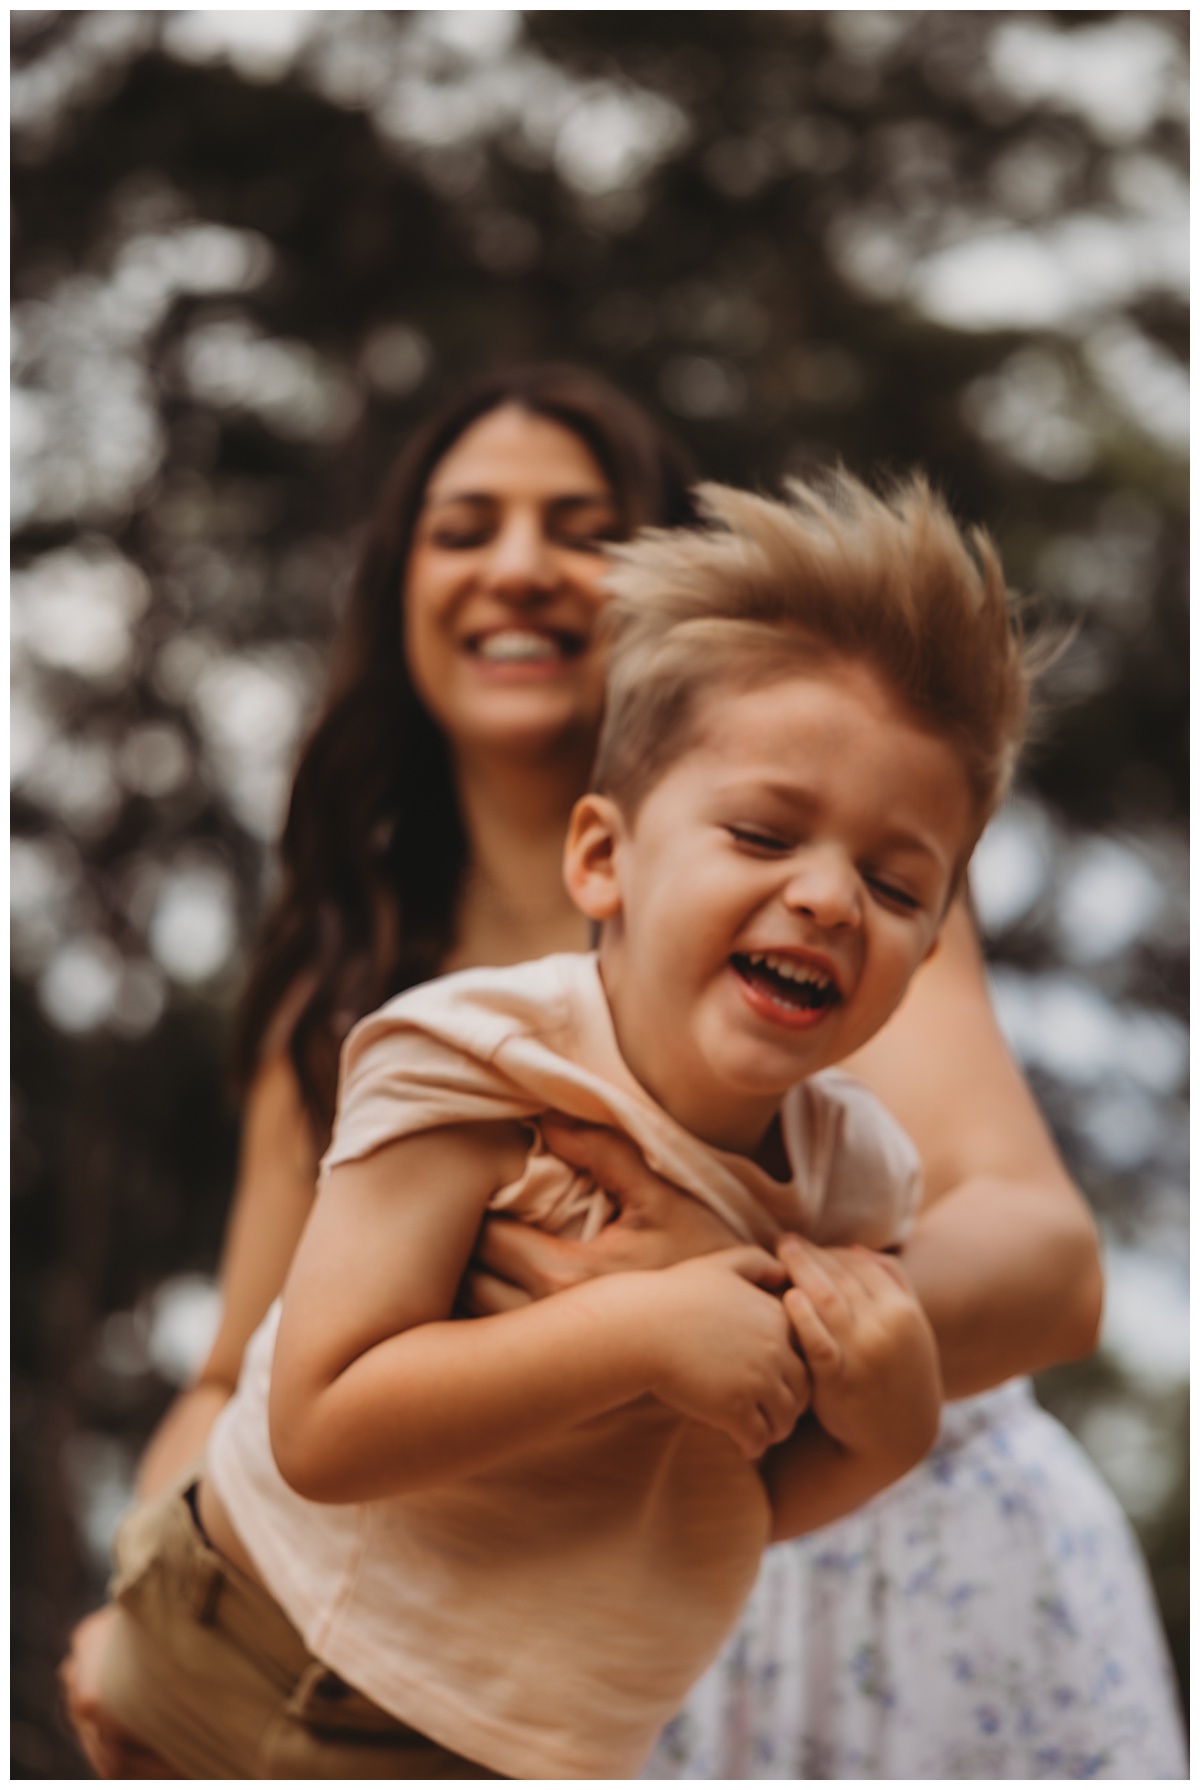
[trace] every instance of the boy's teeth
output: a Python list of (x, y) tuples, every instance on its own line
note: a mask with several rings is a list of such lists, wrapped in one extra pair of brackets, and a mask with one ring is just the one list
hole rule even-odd
[(784, 979), (796, 983), (806, 983), (819, 988), (832, 987), (832, 977), (814, 965), (802, 963), (792, 958), (771, 953), (750, 953), (748, 962), (757, 967), (764, 967)]
[(479, 640), (477, 649), (479, 656), (494, 662), (546, 661), (559, 656), (558, 642), (547, 634), (515, 629), (485, 636)]

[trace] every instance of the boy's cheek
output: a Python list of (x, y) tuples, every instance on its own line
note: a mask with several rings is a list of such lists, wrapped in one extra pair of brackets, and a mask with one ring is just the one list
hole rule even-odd
[[(897, 936), (890, 941), (885, 956), (887, 961), (880, 962), (877, 984), (877, 1008), (884, 1018), (900, 1004), (913, 978), (936, 949), (941, 929), (930, 924)], [(884, 1023), (881, 1017), (877, 1023)]]

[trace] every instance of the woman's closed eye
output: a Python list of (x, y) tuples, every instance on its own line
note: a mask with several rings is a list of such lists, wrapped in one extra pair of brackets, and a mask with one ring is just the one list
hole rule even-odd
[(423, 541), (442, 550), (458, 551), (476, 549), (487, 545), (495, 536), (499, 523), (498, 506), (480, 495), (436, 502), (419, 520), (416, 537), (417, 545)]
[(429, 538), (436, 547), (452, 551), (472, 550), (487, 545), (495, 533), (494, 525), (486, 523), (469, 524), (443, 524), (432, 530)]
[[(594, 555), (602, 552), (607, 544), (621, 537), (621, 529), (614, 515), (589, 505), (589, 513), (574, 515), (573, 507), (560, 517), (552, 514), (539, 525), (545, 544), (570, 551)], [(444, 514), (429, 525), (427, 538), (435, 546), (446, 551), (472, 551), (490, 546), (505, 523), (500, 516), (481, 506), (464, 512)]]
[(546, 537), (555, 544), (568, 550), (594, 554), (602, 552), (606, 546), (621, 538), (623, 533), (618, 515), (606, 501), (570, 499), (550, 512), (546, 525)]
[(581, 532), (563, 530), (554, 532), (550, 537), (555, 544), (573, 552), (596, 554), (602, 553), (606, 546), (620, 538), (615, 527), (611, 529)]

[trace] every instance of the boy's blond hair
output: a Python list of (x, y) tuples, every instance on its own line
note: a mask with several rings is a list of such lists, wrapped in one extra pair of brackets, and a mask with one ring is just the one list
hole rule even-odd
[(1031, 658), (1010, 608), (997, 550), (980, 528), (964, 537), (945, 504), (920, 473), (902, 480), (883, 499), (841, 469), (816, 486), (787, 480), (787, 501), (776, 501), (712, 483), (698, 488), (706, 529), (653, 530), (611, 551), (615, 563), (607, 584), (614, 595), (605, 620), (612, 644), (606, 712), (592, 786), (618, 800), (632, 818), (646, 793), (692, 740), (701, 698), (715, 687), (751, 688), (839, 659), (862, 661), (875, 670), (919, 722), (948, 740), (960, 756), (971, 793), (975, 824), (962, 863), (1009, 784), (1027, 721)]

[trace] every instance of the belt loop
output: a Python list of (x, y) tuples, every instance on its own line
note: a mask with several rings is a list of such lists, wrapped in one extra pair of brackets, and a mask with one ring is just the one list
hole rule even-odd
[(348, 1695), (350, 1689), (338, 1676), (318, 1660), (313, 1659), (304, 1669), (296, 1681), (286, 1705), (288, 1712), (304, 1719), (313, 1717), (331, 1709), (335, 1711)]
[(196, 1572), (192, 1599), (194, 1616), (197, 1622), (204, 1625), (210, 1624), (214, 1619), (225, 1577), (217, 1562), (204, 1561)]
[(194, 1477), (182, 1490), (181, 1501), (186, 1510), (188, 1575), (191, 1582), (191, 1604), (194, 1617), (200, 1624), (207, 1625), (213, 1621), (224, 1580), (221, 1564), (201, 1524), (197, 1499), (199, 1480)]

